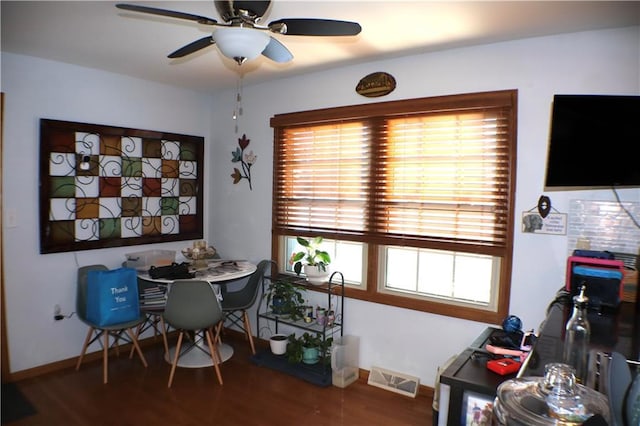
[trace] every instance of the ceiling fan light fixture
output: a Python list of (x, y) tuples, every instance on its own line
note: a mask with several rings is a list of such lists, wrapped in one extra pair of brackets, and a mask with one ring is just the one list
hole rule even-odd
[(291, 61), (293, 57), (292, 53), (276, 38), (269, 35), (269, 33), (297, 36), (355, 36), (361, 32), (361, 27), (358, 23), (338, 20), (310, 18), (286, 18), (273, 21), (266, 26), (258, 25), (271, 5), (271, 0), (253, 1), (227, 0), (215, 0), (215, 7), (224, 22), (219, 24), (215, 19), (189, 13), (132, 4), (116, 4), (117, 8), (129, 11), (185, 20), (214, 26), (218, 29), (209, 36), (203, 37), (188, 44), (169, 54), (170, 59), (181, 58), (216, 44), (223, 56), (233, 59), (238, 65), (242, 65), (245, 61), (254, 59), (261, 54), (274, 62), (283, 63)]
[(251, 60), (256, 58), (264, 51), (270, 40), (270, 36), (263, 31), (244, 27), (230, 27), (226, 28), (220, 28), (215, 31), (214, 38), (218, 47), (223, 55), (234, 60), (241, 65), (245, 60)]

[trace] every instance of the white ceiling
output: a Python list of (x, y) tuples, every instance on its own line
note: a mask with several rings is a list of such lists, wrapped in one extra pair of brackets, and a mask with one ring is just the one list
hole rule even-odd
[[(0, 2), (2, 51), (23, 54), (120, 73), (202, 91), (212, 92), (236, 86), (238, 72), (243, 71), (245, 85), (321, 69), (403, 55), (522, 38), (588, 30), (640, 25), (640, 1), (613, 2), (609, 1), (536, 1), (446, 1), (290, 1), (274, 0), (263, 19), (262, 24), (281, 18), (322, 18), (355, 21), (362, 25), (362, 33), (352, 37), (312, 37), (273, 35), (295, 55), (293, 61), (279, 65), (262, 56), (241, 66), (222, 56), (214, 45), (181, 59), (167, 59), (167, 55), (182, 46), (207, 35), (213, 28), (187, 21), (124, 11), (115, 7), (116, 2), (98, 1), (14, 1)], [(124, 0), (120, 2), (174, 10), (213, 18), (221, 22), (212, 1), (173, 1), (145, 2)]]

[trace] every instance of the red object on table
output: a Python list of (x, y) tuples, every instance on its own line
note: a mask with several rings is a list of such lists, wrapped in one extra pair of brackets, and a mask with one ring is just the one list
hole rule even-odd
[(491, 360), (487, 362), (487, 368), (492, 371), (496, 373), (501, 375), (505, 375), (517, 372), (522, 364), (519, 362), (509, 358), (501, 358), (503, 359)]

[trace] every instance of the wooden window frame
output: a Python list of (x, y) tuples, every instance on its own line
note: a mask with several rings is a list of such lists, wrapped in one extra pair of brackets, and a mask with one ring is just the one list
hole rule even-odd
[[(329, 239), (360, 241), (367, 244), (367, 252), (366, 283), (363, 283), (363, 289), (346, 288), (346, 296), (367, 301), (459, 318), (490, 323), (498, 324), (509, 314), (513, 243), (517, 132), (517, 90), (507, 90), (413, 99), (348, 106), (276, 115), (271, 120), (271, 125), (274, 129), (274, 156), (272, 236), (272, 257), (280, 263), (287, 260), (281, 258), (280, 244), (282, 235), (297, 235), (309, 237), (320, 235)], [(368, 239), (366, 235), (353, 236), (346, 233), (321, 231), (310, 229), (284, 229), (277, 224), (275, 214), (278, 200), (275, 194), (279, 184), (277, 162), (281, 132), (284, 127), (305, 125), (314, 126), (347, 120), (362, 120), (385, 119), (404, 114), (463, 111), (482, 108), (482, 105), (498, 106), (506, 108), (508, 117), (507, 138), (508, 173), (504, 187), (508, 192), (506, 202), (504, 241), (497, 247), (480, 243), (468, 245), (465, 251), (496, 256), (500, 258), (499, 280), (496, 309), (492, 311), (442, 302), (430, 301), (378, 292), (379, 272), (379, 249), (385, 242), (376, 237)], [(449, 241), (430, 241), (428, 246), (410, 239), (402, 243), (410, 246), (431, 248), (452, 251), (459, 250), (459, 246)]]

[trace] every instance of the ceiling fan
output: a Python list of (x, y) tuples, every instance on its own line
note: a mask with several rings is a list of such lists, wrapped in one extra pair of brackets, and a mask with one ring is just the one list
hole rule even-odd
[(290, 51), (274, 37), (269, 35), (269, 32), (285, 35), (314, 36), (353, 36), (360, 33), (361, 27), (358, 23), (346, 21), (309, 18), (286, 18), (273, 21), (265, 26), (258, 24), (270, 6), (271, 1), (214, 0), (215, 7), (223, 22), (219, 22), (212, 18), (175, 11), (131, 4), (115, 4), (120, 9), (193, 21), (199, 24), (217, 27), (212, 34), (190, 43), (169, 54), (168, 58), (181, 58), (214, 44), (216, 44), (224, 56), (234, 59), (238, 65), (255, 58), (260, 54), (276, 62), (282, 63), (290, 61), (293, 57)]

